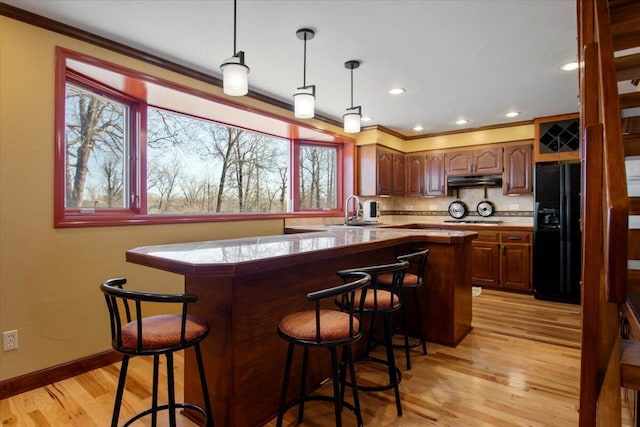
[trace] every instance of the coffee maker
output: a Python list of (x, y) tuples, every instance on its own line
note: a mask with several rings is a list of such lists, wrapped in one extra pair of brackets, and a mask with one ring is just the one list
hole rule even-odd
[(375, 223), (379, 222), (380, 218), (380, 202), (371, 200), (363, 201), (363, 222), (371, 222)]

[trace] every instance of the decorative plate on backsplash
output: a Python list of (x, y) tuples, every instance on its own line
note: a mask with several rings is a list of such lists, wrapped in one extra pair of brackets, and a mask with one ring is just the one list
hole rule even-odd
[(467, 208), (465, 204), (460, 200), (456, 200), (452, 202), (451, 203), (448, 208), (449, 215), (455, 219), (459, 219), (463, 217), (467, 214)]

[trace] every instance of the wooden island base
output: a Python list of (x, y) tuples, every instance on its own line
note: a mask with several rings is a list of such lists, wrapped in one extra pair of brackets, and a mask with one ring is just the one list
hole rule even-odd
[[(300, 235), (297, 252), (286, 256), (264, 257), (258, 261), (217, 264), (172, 259), (151, 247), (135, 249), (126, 253), (128, 261), (179, 273), (185, 275), (185, 292), (198, 295), (198, 302), (192, 306), (191, 312), (208, 320), (211, 335), (201, 343), (216, 426), (260, 426), (276, 416), (288, 344), (278, 336), (276, 329), (280, 319), (291, 312), (313, 308), (306, 301), (306, 293), (339, 284), (335, 271), (342, 269), (393, 262), (397, 254), (411, 248), (426, 247), (431, 250), (428, 262), (427, 284), (420, 289), (423, 319), (412, 318), (411, 323), (421, 321), (428, 340), (451, 346), (457, 345), (471, 329), (471, 242), (476, 233), (448, 232), (446, 238), (433, 232), (404, 230), (377, 232), (380, 237), (360, 243), (353, 243), (353, 236), (339, 235), (337, 246), (318, 240), (318, 250), (308, 248), (309, 239), (331, 239), (330, 233), (311, 233)], [(308, 388), (313, 388), (330, 375), (328, 352), (322, 348), (310, 352)], [(187, 351), (185, 361), (185, 401), (200, 403), (199, 381), (193, 353)], [(296, 356), (290, 384), (299, 384), (300, 358)], [(291, 398), (298, 392), (297, 387), (290, 387)], [(366, 341), (362, 338), (357, 344), (356, 353)]]

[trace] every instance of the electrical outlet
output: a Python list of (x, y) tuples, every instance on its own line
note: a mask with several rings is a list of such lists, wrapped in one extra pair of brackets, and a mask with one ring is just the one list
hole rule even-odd
[(518, 204), (509, 204), (509, 210), (516, 211), (520, 209), (520, 205)]
[(431, 205), (429, 205), (429, 210), (432, 211), (436, 211), (438, 207), (437, 205), (433, 204)]
[(18, 349), (18, 331), (16, 330), (9, 331), (3, 332), (3, 351), (10, 351)]

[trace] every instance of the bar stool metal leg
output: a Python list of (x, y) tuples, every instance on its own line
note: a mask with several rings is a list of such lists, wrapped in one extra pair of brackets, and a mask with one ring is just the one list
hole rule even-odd
[(300, 402), (298, 416), (298, 422), (299, 424), (303, 422), (304, 408), (304, 402), (305, 404), (304, 396), (306, 385), (306, 380), (308, 364), (308, 347), (305, 346), (303, 349), (303, 356), (302, 375), (300, 389), (300, 396), (299, 394)]
[(176, 422), (175, 399), (174, 381), (173, 364), (173, 353), (166, 353), (167, 365), (167, 373), (168, 395), (168, 399), (170, 419), (170, 427), (176, 427)]
[(209, 416), (207, 416), (206, 425), (208, 427), (214, 427), (213, 412), (211, 406), (210, 398), (207, 385), (202, 355), (199, 342), (194, 347), (197, 362), (200, 376), (205, 408)]
[(289, 343), (284, 375), (282, 389), (280, 402), (276, 426), (281, 427), (283, 421), (284, 409), (286, 405), (287, 392), (289, 382), (291, 366), (293, 357), (294, 345), (293, 343)]
[(339, 366), (337, 358), (337, 352), (336, 347), (329, 347), (331, 355), (332, 372), (332, 376), (334, 399), (334, 407), (336, 423), (336, 427), (342, 427), (342, 396), (340, 382)]
[(117, 427), (123, 394), (126, 380), (126, 375), (130, 356), (124, 355), (122, 360), (116, 396), (115, 400), (113, 413), (111, 427)]
[(397, 411), (398, 416), (402, 416), (402, 409), (400, 397), (398, 372), (396, 368), (393, 348), (391, 324), (389, 317), (391, 316), (383, 315), (384, 327), (384, 332), (386, 344), (389, 378), (390, 384), (393, 387), (395, 396)]
[(158, 392), (159, 370), (159, 361), (160, 355), (153, 355), (153, 369), (152, 392), (152, 426), (156, 426), (157, 422), (158, 408)]

